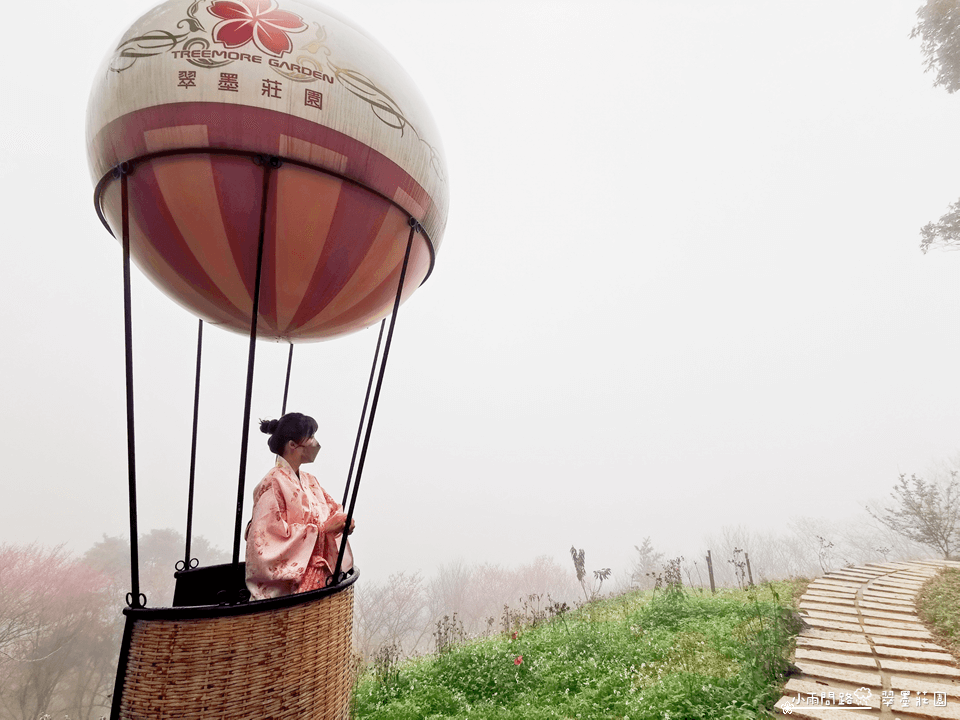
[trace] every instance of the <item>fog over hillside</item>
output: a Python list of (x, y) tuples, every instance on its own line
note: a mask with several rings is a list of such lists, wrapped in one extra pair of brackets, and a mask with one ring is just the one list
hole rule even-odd
[[(874, 536), (864, 506), (885, 499), (901, 473), (921, 473), (956, 453), (960, 411), (955, 364), (960, 352), (960, 254), (919, 251), (919, 229), (957, 200), (960, 99), (932, 86), (913, 29), (916, 8), (894, 0), (809, 1), (799, 6), (748, 0), (724, 2), (460, 3), (355, 0), (339, 7), (393, 53), (421, 89), (440, 130), (451, 177), (451, 213), (434, 274), (402, 308), (358, 502), (353, 550), (371, 588), (400, 572), (428, 583), (442, 568), (527, 567), (541, 558), (571, 573), (570, 545), (585, 550), (588, 571), (612, 568), (605, 588), (628, 584), (636, 549), (648, 537), (665, 559), (683, 555), (695, 580), (709, 549), (726, 573), (734, 548), (749, 551), (754, 571), (764, 576), (815, 570), (825, 563), (860, 562), (904, 550)], [(8, 309), (0, 376), (4, 502), (0, 504), (0, 543), (65, 546), (78, 556), (103, 538), (128, 532), (120, 249), (96, 219), (84, 145), (86, 98), (99, 61), (150, 3), (106, 0), (95, 7), (52, 0), (39, 20), (28, 4), (9, 8), (12, 32), (2, 51), (13, 73), (3, 117), (0, 202), (6, 222), (0, 289)], [(134, 270), (133, 299), (140, 530), (185, 528), (197, 320)], [(232, 548), (247, 339), (209, 327), (205, 335), (194, 531), (225, 552)], [(376, 329), (339, 340), (296, 347), (289, 407), (316, 416), (323, 450), (310, 472), (337, 498), (347, 475)], [(253, 418), (279, 414), (288, 346), (259, 344)], [(247, 459), (247, 497), (274, 460), (255, 430)]]

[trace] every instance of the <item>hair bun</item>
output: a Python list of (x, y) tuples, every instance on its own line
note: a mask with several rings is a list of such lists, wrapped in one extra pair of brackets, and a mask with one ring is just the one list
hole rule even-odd
[(279, 424), (279, 420), (273, 419), (275, 420), (260, 420), (260, 428), (261, 432), (271, 435), (275, 433)]

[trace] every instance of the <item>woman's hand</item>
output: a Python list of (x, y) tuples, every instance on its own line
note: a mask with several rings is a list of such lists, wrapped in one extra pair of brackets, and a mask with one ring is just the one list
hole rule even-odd
[[(325, 525), (325, 531), (337, 534), (341, 534), (343, 531), (346, 524), (346, 514), (341, 511), (330, 518)], [(346, 534), (352, 534), (355, 528), (355, 519), (351, 519), (350, 531)]]

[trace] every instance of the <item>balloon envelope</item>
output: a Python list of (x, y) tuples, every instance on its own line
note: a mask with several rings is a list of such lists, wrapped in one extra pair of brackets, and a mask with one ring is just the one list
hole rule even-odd
[[(261, 213), (265, 219), (258, 334), (295, 341), (323, 339), (358, 330), (382, 318), (392, 308), (412, 217), (424, 227), (414, 240), (404, 288), (404, 300), (429, 274), (444, 231), (448, 204), (446, 170), (434, 122), (410, 79), (381, 46), (338, 14), (314, 4), (288, 0), (173, 0), (150, 11), (134, 24), (100, 68), (88, 107), (87, 134), (90, 169), (98, 186), (97, 207), (115, 236), (121, 235), (120, 181), (111, 170), (123, 161), (133, 163), (128, 180), (131, 253), (138, 266), (169, 295), (211, 323), (249, 333)], [(281, 158), (278, 169), (256, 156)]]

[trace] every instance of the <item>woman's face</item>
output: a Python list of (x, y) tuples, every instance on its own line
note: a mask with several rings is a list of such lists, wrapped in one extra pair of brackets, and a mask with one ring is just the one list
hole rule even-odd
[(314, 462), (317, 457), (321, 447), (315, 436), (311, 435), (310, 437), (298, 443), (297, 447), (302, 448), (301, 463), (309, 463)]

